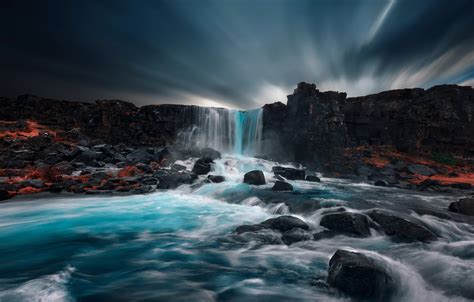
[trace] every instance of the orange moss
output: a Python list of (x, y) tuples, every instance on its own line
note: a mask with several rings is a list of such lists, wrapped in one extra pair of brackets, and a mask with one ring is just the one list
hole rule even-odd
[(25, 187), (18, 190), (18, 194), (22, 195), (31, 194), (42, 192), (42, 190), (37, 188), (29, 187)]
[[(41, 125), (34, 121), (28, 120), (24, 129), (0, 131), (0, 139), (8, 137), (16, 139), (25, 139), (38, 136), (45, 133), (50, 135), (56, 137), (56, 132), (47, 127), (48, 126)], [(0, 121), (0, 124), (12, 124), (15, 122), (5, 121)]]
[(136, 167), (134, 166), (126, 166), (118, 172), (118, 176), (121, 177), (132, 177), (142, 173), (142, 171)]

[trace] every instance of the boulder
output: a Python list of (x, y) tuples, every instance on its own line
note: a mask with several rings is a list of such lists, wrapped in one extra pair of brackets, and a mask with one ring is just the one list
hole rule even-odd
[(388, 183), (384, 180), (376, 180), (374, 183), (375, 186), (379, 186), (384, 187), (388, 186)]
[(245, 173), (243, 182), (252, 185), (263, 185), (266, 183), (265, 178), (265, 177), (262, 171), (258, 170), (255, 170)]
[(266, 228), (267, 228), (280, 231), (281, 232), (285, 232), (295, 228), (299, 228), (304, 230), (308, 230), (310, 226), (300, 219), (296, 217), (287, 215), (283, 215), (285, 216), (280, 216), (276, 218), (273, 218), (266, 220), (260, 224)]
[(133, 151), (126, 156), (126, 161), (131, 164), (144, 163), (148, 164), (152, 161), (153, 161), (157, 159), (152, 150), (148, 148), (140, 148)]
[(305, 178), (305, 170), (301, 169), (290, 168), (278, 166), (273, 166), (272, 170), (275, 175), (279, 175), (289, 180), (304, 180)]
[(320, 225), (326, 228), (331, 231), (348, 235), (358, 236), (362, 237), (366, 237), (370, 236), (370, 225), (369, 220), (366, 216), (362, 214), (346, 212), (336, 213), (324, 215), (321, 220)]
[(474, 216), (474, 198), (463, 198), (455, 202), (452, 202), (449, 206), (449, 211), (458, 213), (471, 216)]
[(399, 241), (408, 242), (416, 241), (427, 242), (432, 241), (437, 239), (437, 235), (426, 227), (417, 222), (412, 221), (405, 218), (399, 217), (392, 213), (378, 210), (373, 210), (368, 214), (372, 220), (374, 220), (385, 234)]
[(428, 177), (433, 175), (437, 173), (432, 169), (426, 166), (417, 164), (411, 164), (413, 165), (408, 165), (407, 169), (410, 173), (424, 176), (428, 176)]
[(265, 228), (264, 226), (259, 224), (254, 224), (256, 225), (242, 225), (237, 227), (235, 231), (237, 234), (241, 234), (247, 232), (253, 232), (264, 229)]
[(20, 181), (20, 186), (25, 187), (42, 188), (44, 187), (44, 183), (42, 180), (36, 179), (28, 179), (21, 182)]
[(158, 181), (158, 179), (151, 177), (147, 177), (142, 179), (141, 180), (140, 182), (145, 185), (157, 185)]
[(293, 186), (290, 184), (286, 182), (282, 181), (276, 181), (273, 187), (272, 186), (272, 191), (291, 191), (293, 190)]
[(362, 299), (374, 299), (381, 301), (389, 299), (395, 288), (395, 282), (386, 269), (371, 258), (361, 253), (342, 250), (338, 250), (331, 258), (329, 262), (328, 275), (328, 282), (330, 286), (334, 287), (352, 297)]
[(283, 233), (282, 236), (282, 240), (286, 245), (290, 245), (296, 242), (311, 240), (312, 238), (312, 234), (300, 228), (295, 228), (290, 230)]
[(321, 182), (320, 178), (316, 176), (312, 175), (307, 175), (305, 178), (306, 181), (315, 182)]
[(198, 175), (204, 175), (210, 172), (211, 168), (212, 159), (207, 157), (204, 157), (199, 159), (195, 162), (193, 169), (191, 171)]
[(212, 183), (220, 183), (225, 181), (225, 180), (224, 176), (216, 175), (209, 175), (208, 178)]
[(163, 172), (155, 173), (155, 177), (159, 180), (157, 187), (159, 189), (174, 189), (181, 185), (186, 184), (192, 184), (197, 178), (197, 174), (190, 172), (180, 172), (170, 171), (168, 172)]
[(177, 171), (181, 171), (186, 170), (186, 167), (182, 165), (174, 163), (171, 167), (171, 169)]
[(12, 197), (14, 196), (8, 191), (3, 189), (0, 189), (0, 201), (6, 200)]
[(200, 150), (201, 156), (202, 157), (204, 157), (209, 158), (213, 160), (219, 159), (221, 157), (221, 153), (218, 151), (211, 148), (204, 148)]

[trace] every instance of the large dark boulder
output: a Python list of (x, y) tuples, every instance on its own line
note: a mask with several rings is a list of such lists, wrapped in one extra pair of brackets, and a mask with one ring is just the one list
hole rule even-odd
[(366, 215), (355, 213), (344, 212), (342, 213), (335, 213), (324, 215), (321, 220), (320, 225), (334, 232), (355, 236), (366, 237), (370, 236), (370, 225), (369, 220)]
[(315, 182), (321, 182), (320, 178), (316, 176), (312, 175), (307, 175), (305, 178), (306, 181)]
[(295, 228), (299, 228), (304, 230), (308, 230), (310, 226), (300, 219), (296, 217), (287, 215), (283, 215), (285, 216), (280, 216), (276, 218), (273, 218), (266, 220), (260, 224), (266, 228), (267, 228), (280, 231), (281, 232), (285, 232)]
[(305, 178), (305, 170), (301, 169), (290, 168), (278, 166), (274, 166), (271, 171), (276, 175), (278, 175), (290, 180), (304, 180)]
[(157, 189), (174, 189), (181, 185), (186, 184), (191, 184), (197, 179), (197, 175), (195, 173), (183, 171), (183, 172), (170, 171), (166, 171), (162, 170), (155, 174), (155, 178), (159, 179)]
[(374, 299), (379, 301), (388, 300), (396, 287), (393, 279), (384, 267), (371, 258), (361, 253), (342, 250), (337, 250), (329, 261), (328, 276), (328, 282), (330, 286), (334, 287), (352, 297), (362, 299)]
[(282, 181), (276, 181), (273, 187), (272, 186), (272, 191), (291, 191), (293, 190), (293, 186), (290, 184), (286, 182)]
[(421, 222), (415, 222), (406, 218), (399, 217), (392, 213), (378, 210), (374, 210), (368, 213), (368, 214), (372, 220), (374, 220), (385, 234), (399, 241), (408, 242), (416, 241), (427, 242), (431, 241), (436, 240), (438, 236), (432, 231), (426, 227), (421, 224)]
[(204, 148), (200, 150), (201, 156), (202, 157), (209, 158), (213, 160), (219, 159), (221, 157), (221, 153), (218, 151), (211, 148)]
[(458, 213), (466, 215), (474, 216), (474, 198), (463, 198), (455, 202), (452, 202), (449, 206), (449, 211)]
[(193, 169), (191, 171), (198, 175), (204, 175), (210, 172), (211, 170), (211, 163), (214, 161), (210, 158), (209, 157), (205, 157), (198, 159), (195, 163)]
[(252, 185), (263, 185), (266, 183), (265, 178), (265, 177), (262, 171), (258, 170), (255, 170), (245, 173), (243, 182)]

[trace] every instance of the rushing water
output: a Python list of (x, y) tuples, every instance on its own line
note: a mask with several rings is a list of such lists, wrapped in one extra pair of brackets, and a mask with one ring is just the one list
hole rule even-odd
[(192, 118), (192, 127), (183, 131), (179, 137), (179, 141), (184, 143), (187, 147), (199, 147), (197, 148), (209, 147), (224, 152), (233, 154), (250, 156), (259, 155), (261, 151), (262, 129), (262, 120), (263, 110), (262, 108), (246, 111), (242, 111), (230, 109), (198, 107), (190, 107), (191, 112), (187, 112)]
[[(270, 189), (274, 180), (271, 172), (272, 162), (241, 156), (225, 156), (215, 163), (213, 174), (225, 175), (226, 179), (223, 183), (198, 186), (183, 186), (175, 190), (144, 195), (113, 197), (48, 196), (41, 199), (14, 201), (0, 205), (0, 301), (283, 301), (314, 301), (349, 300), (345, 296), (330, 288), (321, 285), (327, 276), (328, 260), (339, 247), (368, 253), (386, 266), (399, 285), (399, 289), (392, 301), (465, 301), (474, 299), (474, 228), (471, 220), (444, 219), (429, 215), (418, 215), (413, 209), (422, 209), (446, 213), (447, 205), (457, 197), (375, 187), (365, 184), (333, 179), (323, 178), (321, 183), (290, 181), (296, 189), (291, 193), (274, 193)], [(236, 226), (247, 223), (258, 223), (270, 217), (287, 213), (294, 208), (298, 216), (311, 225), (312, 231), (318, 231), (322, 211), (335, 205), (357, 213), (375, 207), (406, 213), (428, 225), (442, 237), (431, 244), (411, 243), (396, 243), (376, 231), (369, 238), (354, 238), (343, 236), (317, 241), (300, 242), (292, 245), (262, 244), (258, 238), (232, 234)], [(269, 183), (258, 188), (241, 183), (244, 172), (257, 168), (263, 170)], [(313, 204), (317, 207), (297, 207), (303, 204)], [(193, 160), (180, 163), (192, 167)]]

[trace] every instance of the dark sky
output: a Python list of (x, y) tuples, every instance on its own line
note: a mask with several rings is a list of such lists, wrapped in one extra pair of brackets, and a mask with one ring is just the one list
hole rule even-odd
[(362, 0), (319, 1), (287, 0), (176, 0), (162, 1), (76, 0), (34, 1), (2, 0), (0, 4), (0, 96), (13, 96), (26, 93), (62, 99), (91, 101), (97, 99), (124, 99), (140, 105), (154, 103), (177, 103), (220, 106), (238, 108), (250, 108), (274, 101), (286, 101), (286, 97), (300, 81), (314, 82), (322, 90), (346, 91), (351, 97), (390, 89), (409, 87), (428, 87), (442, 83), (474, 85), (474, 0), (396, 0), (392, 1)]

